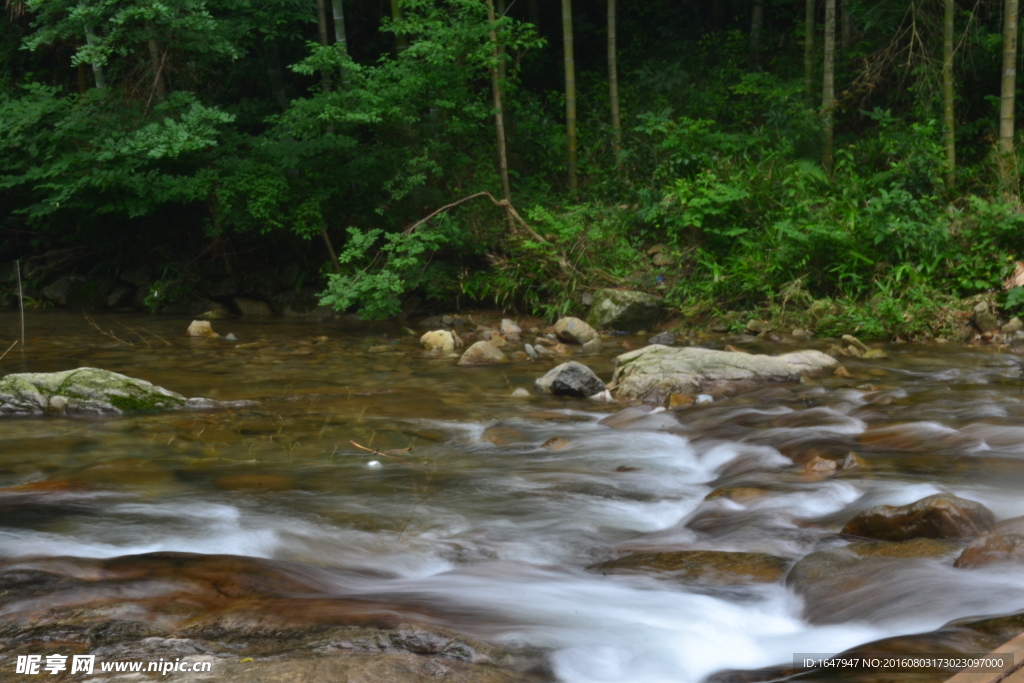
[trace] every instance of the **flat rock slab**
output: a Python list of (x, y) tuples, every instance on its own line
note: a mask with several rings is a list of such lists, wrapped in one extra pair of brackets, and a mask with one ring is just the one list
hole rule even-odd
[(661, 575), (688, 583), (723, 585), (734, 585), (754, 583), (769, 583), (782, 579), (792, 562), (788, 559), (760, 553), (695, 550), (680, 551), (636, 553), (588, 567), (592, 571), (617, 574), (634, 573)]
[(693, 395), (714, 389), (725, 389), (775, 381), (797, 381), (804, 377), (817, 377), (831, 375), (838, 366), (838, 361), (827, 354), (814, 350), (805, 350), (777, 356), (721, 351), (695, 347), (674, 348), (655, 344), (619, 356), (616, 360), (616, 369), (611, 383), (619, 399), (629, 401), (649, 401), (664, 403), (671, 394)]

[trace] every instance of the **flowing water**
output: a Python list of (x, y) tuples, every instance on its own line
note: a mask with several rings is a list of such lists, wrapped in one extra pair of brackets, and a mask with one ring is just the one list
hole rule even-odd
[[(240, 555), (301, 564), (337, 595), (396, 600), (433, 609), (450, 627), (490, 641), (543, 648), (558, 679), (567, 683), (699, 681), (718, 671), (786, 665), (796, 652), (834, 653), (880, 638), (935, 630), (953, 619), (1024, 609), (1024, 575), (1014, 565), (955, 570), (950, 556), (901, 560), (814, 606), (779, 582), (741, 586), (694, 586), (642, 575), (605, 575), (585, 568), (635, 550), (710, 549), (767, 553), (795, 560), (813, 551), (845, 545), (837, 530), (855, 512), (876, 504), (906, 504), (933, 493), (948, 492), (983, 503), (1000, 519), (1024, 515), (1024, 386), (1018, 357), (956, 346), (890, 346), (888, 359), (845, 362), (853, 378), (767, 387), (752, 394), (643, 418), (619, 430), (598, 422), (616, 409), (597, 402), (509, 398), (514, 387), (527, 387), (554, 362), (465, 369), (421, 354), (414, 339), (392, 325), (348, 327), (339, 322), (218, 321), (214, 327), (239, 341), (183, 338), (187, 319), (101, 315), (95, 322), (133, 347), (103, 336), (74, 313), (29, 314), (27, 344), (0, 361), (0, 373), (100, 367), (148, 380), (188, 396), (257, 400), (254, 406), (215, 411), (128, 415), (112, 418), (4, 419), (0, 430), (0, 557), (61, 556), (108, 558), (158, 551)], [(810, 477), (796, 464), (813, 454), (841, 457), (852, 450), (867, 464), (829, 477)], [(0, 348), (17, 335), (16, 315), (0, 317)], [(607, 380), (616, 350), (586, 361)], [(747, 496), (705, 498), (725, 487), (743, 487)]]

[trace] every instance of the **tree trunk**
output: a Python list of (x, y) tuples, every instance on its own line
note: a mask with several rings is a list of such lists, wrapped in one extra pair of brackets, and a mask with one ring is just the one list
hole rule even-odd
[[(408, 41), (406, 35), (395, 33), (395, 39), (396, 51), (400, 53), (408, 48)], [(393, 22), (402, 19), (402, 13), (399, 4), (399, 0), (390, 0), (392, 17)]]
[(347, 38), (343, 6), (342, 0), (332, 0), (332, 4), (336, 43), (340, 45), (347, 53)]
[(831, 174), (833, 169), (833, 131), (835, 102), (834, 89), (834, 79), (836, 12), (836, 0), (825, 0), (824, 51), (824, 63), (822, 85), (822, 114), (824, 125), (824, 136), (822, 154), (822, 163), (826, 172)]
[(288, 101), (284, 79), (283, 72), (277, 47), (275, 42), (271, 40), (265, 44), (265, 57), (267, 64), (268, 75), (274, 99), (284, 112), (288, 109)]
[(848, 53), (852, 45), (852, 19), (849, 4), (849, 0), (842, 0), (841, 5), (841, 48), (844, 54)]
[(1017, 40), (1018, 30), (1018, 0), (1005, 0), (1004, 15), (1003, 60), (999, 138), (999, 153), (1006, 158), (1014, 152), (1014, 146), (1016, 63)]
[(538, 0), (528, 0), (527, 5), (529, 22), (535, 26), (539, 31), (540, 20)]
[[(498, 65), (499, 77), (503, 83), (506, 76), (506, 61), (505, 56), (506, 54), (505, 45), (499, 41), (498, 45), (499, 61)], [(505, 0), (496, 0), (495, 9), (498, 17), (503, 18), (506, 13), (506, 4)]]
[(804, 78), (804, 94), (808, 107), (813, 107), (814, 75), (814, 43), (815, 21), (815, 0), (805, 0)]
[(146, 21), (146, 29), (148, 37), (148, 45), (154, 77), (154, 87), (156, 96), (159, 101), (164, 101), (166, 98), (166, 92), (165, 85), (162, 73), (162, 62), (159, 47), (155, 38), (154, 32), (150, 23)]
[(753, 7), (752, 13), (750, 35), (750, 64), (755, 69), (760, 69), (761, 65), (762, 34), (764, 5), (764, 0), (756, 0)]
[(945, 182), (946, 189), (950, 192), (954, 189), (956, 176), (955, 124), (954, 115), (954, 89), (953, 72), (955, 0), (944, 0), (945, 7), (943, 43), (943, 66), (942, 70), (943, 80), (944, 143), (947, 163)]
[[(103, 66), (99, 62), (93, 61), (92, 64), (96, 86), (97, 89), (102, 89), (106, 87), (105, 79), (103, 70)], [(86, 28), (86, 35), (87, 43), (90, 47), (95, 45), (96, 40), (96, 36), (90, 28)]]
[(613, 132), (616, 163), (618, 163), (621, 152), (621, 125), (619, 105), (619, 98), (617, 64), (617, 51), (616, 0), (607, 0), (608, 44), (609, 92), (610, 97), (611, 121)]
[[(501, 78), (498, 66), (500, 58), (499, 45), (495, 25), (495, 9), (493, 0), (486, 0), (490, 25), (489, 37), (492, 44), (492, 55), (494, 62), (490, 70), (491, 74), (493, 102), (495, 113), (495, 119), (498, 159), (502, 186), (503, 198), (511, 204), (511, 194), (509, 177), (501, 92)], [(514, 231), (515, 224), (511, 214), (506, 212), (509, 228)]]
[(576, 119), (576, 88), (573, 43), (572, 9), (570, 0), (562, 0), (562, 13), (566, 109), (566, 125), (568, 148), (568, 177), (569, 185), (574, 194), (578, 188), (577, 177), (577, 142)]
[[(319, 36), (321, 45), (326, 47), (330, 45), (326, 6), (325, 0), (316, 0)], [(332, 88), (330, 75), (326, 68), (322, 72), (322, 82), (324, 92), (331, 92)]]

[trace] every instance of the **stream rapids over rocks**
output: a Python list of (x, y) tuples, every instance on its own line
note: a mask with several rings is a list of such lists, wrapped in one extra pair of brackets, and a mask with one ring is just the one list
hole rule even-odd
[[(903, 506), (940, 493), (983, 504), (997, 521), (1024, 515), (1024, 387), (1021, 358), (992, 349), (946, 345), (887, 347), (884, 360), (842, 359), (850, 376), (777, 384), (675, 410), (618, 412), (618, 404), (537, 395), (533, 382), (561, 361), (540, 359), (489, 367), (458, 367), (453, 359), (425, 357), (417, 340), (395, 324), (259, 320), (216, 321), (216, 329), (238, 340), (183, 337), (188, 320), (174, 317), (97, 316), (97, 324), (135, 345), (119, 344), (68, 312), (29, 313), (27, 343), (0, 360), (0, 374), (98, 367), (136, 377), (186, 396), (245, 402), (215, 411), (131, 413), (112, 417), (7, 417), (0, 424), (0, 680), (39, 680), (13, 675), (16, 655), (93, 653), (100, 659), (188, 658), (213, 661), (213, 673), (168, 676), (178, 681), (561, 681), (565, 683), (678, 683), (837, 679), (821, 672), (792, 672), (793, 653), (883, 652), (986, 653), (1024, 628), (1024, 571), (1014, 562), (953, 566), (972, 538), (878, 541), (841, 533), (856, 514), (879, 505)], [(609, 340), (600, 356), (577, 357), (607, 382), (623, 341), (638, 349), (644, 339), (629, 335)], [(746, 343), (743, 350), (775, 354), (828, 345), (812, 341), (797, 345)], [(892, 681), (943, 681), (951, 670), (890, 674)], [(0, 346), (6, 348), (19, 332), (16, 315), (0, 317)], [(750, 340), (707, 339), (713, 349)], [(530, 398), (511, 398), (516, 388), (528, 389)]]

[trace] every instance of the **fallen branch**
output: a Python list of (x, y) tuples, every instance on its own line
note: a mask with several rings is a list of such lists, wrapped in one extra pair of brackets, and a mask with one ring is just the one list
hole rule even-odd
[(504, 208), (509, 216), (534, 239), (543, 243), (549, 243), (546, 239), (531, 228), (518, 213), (508, 200), (497, 200), (490, 192), (482, 191), (453, 202), (438, 209), (419, 221), (413, 224), (403, 232), (407, 235), (439, 214), (476, 198), (483, 197), (489, 198), (495, 206)]
[(0, 361), (1, 360), (15, 347), (14, 346), (18, 344), (18, 340), (16, 339), (0, 357)]
[(112, 331), (107, 332), (102, 329), (83, 310), (83, 315), (86, 321), (95, 329), (103, 335), (108, 337), (118, 342), (118, 343), (134, 347), (134, 344), (123, 340), (114, 335)]
[(359, 449), (379, 456), (400, 459), (405, 460), (400, 456), (380, 451), (361, 445), (354, 441), (349, 441), (352, 445)]

